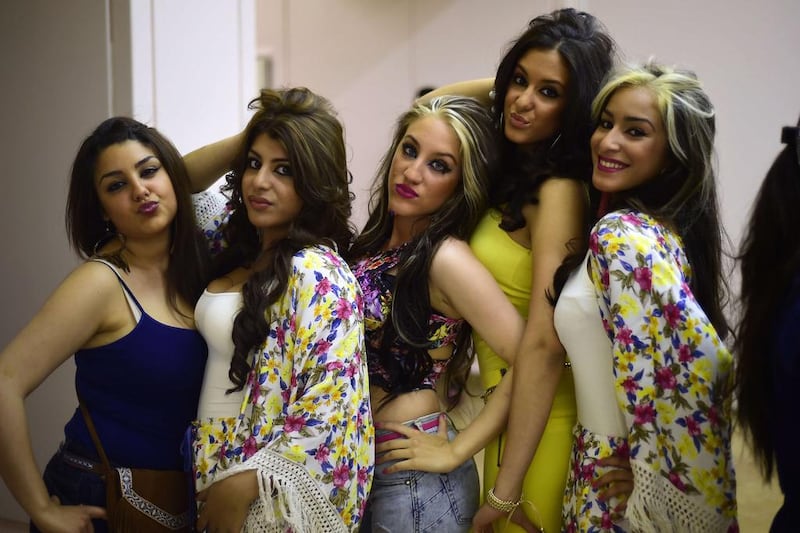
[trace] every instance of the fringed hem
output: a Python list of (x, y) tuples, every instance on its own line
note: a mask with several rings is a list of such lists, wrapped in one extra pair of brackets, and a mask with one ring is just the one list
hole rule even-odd
[(273, 533), (291, 531), (295, 533), (315, 533), (319, 532), (342, 533), (350, 533), (337, 509), (313, 478), (303, 466), (265, 448), (243, 463), (237, 464), (218, 474), (215, 481), (223, 479), (237, 473), (249, 470), (258, 470), (259, 498), (252, 503), (245, 521), (244, 531), (256, 533)]
[(702, 504), (702, 495), (691, 496), (681, 491), (660, 474), (653, 472), (649, 465), (636, 461), (631, 461), (632, 470), (634, 475), (634, 489), (627, 503), (626, 517), (630, 523), (631, 531), (645, 533), (708, 533), (728, 531), (732, 519), (726, 517), (712, 508)]

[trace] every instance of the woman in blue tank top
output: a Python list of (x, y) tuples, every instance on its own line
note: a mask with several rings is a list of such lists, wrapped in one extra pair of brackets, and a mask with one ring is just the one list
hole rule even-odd
[(0, 475), (31, 520), (33, 531), (97, 531), (106, 531), (105, 490), (96, 451), (79, 410), (65, 426), (65, 441), (46, 467), (43, 481), (33, 457), (23, 401), (55, 369), (75, 354), (77, 392), (88, 409), (105, 452), (113, 466), (170, 470), (181, 470), (180, 446), (184, 429), (195, 415), (206, 356), (206, 345), (195, 330), (192, 309), (208, 278), (207, 250), (195, 225), (187, 175), (179, 153), (159, 132), (132, 119), (119, 117), (106, 120), (83, 142), (73, 164), (65, 221), (72, 245), (86, 261), (68, 275), (26, 327), (11, 342), (0, 355)]

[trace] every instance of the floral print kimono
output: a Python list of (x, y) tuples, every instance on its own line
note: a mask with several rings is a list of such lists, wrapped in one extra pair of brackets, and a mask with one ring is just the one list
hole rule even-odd
[(245, 523), (245, 531), (358, 531), (371, 481), (374, 459), (374, 430), (372, 425), (363, 335), (363, 303), (357, 282), (345, 262), (329, 248), (317, 246), (300, 250), (293, 258), (286, 293), (269, 310), (270, 323), (267, 339), (254, 356), (254, 365), (244, 389), (244, 397), (238, 417), (198, 420), (193, 445), (195, 477), (198, 490), (236, 473), (254, 469), (258, 471), (260, 497), (252, 505)]
[(612, 455), (629, 456), (634, 477), (634, 489), (627, 503), (626, 518), (634, 531), (736, 531), (735, 477), (731, 457), (731, 409), (730, 398), (732, 357), (690, 290), (691, 271), (680, 237), (646, 214), (624, 209), (604, 216), (594, 227), (590, 237), (589, 267), (599, 307), (599, 317), (611, 341), (615, 395), (624, 419), (627, 437), (607, 437), (579, 430), (574, 446), (564, 505), (565, 531), (620, 531), (612, 509), (599, 498), (591, 482), (598, 477), (594, 463), (598, 459)]

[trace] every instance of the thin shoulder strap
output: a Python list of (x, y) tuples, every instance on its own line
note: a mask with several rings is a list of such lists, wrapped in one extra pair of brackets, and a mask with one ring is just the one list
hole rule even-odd
[(88, 409), (80, 396), (78, 398), (79, 402), (79, 406), (91, 438), (93, 442), (104, 467), (107, 472), (111, 471), (110, 463), (106, 455), (101, 443), (92, 419), (88, 410)]
[(127, 299), (137, 322), (144, 313), (143, 308), (136, 298), (132, 291), (125, 282), (115, 266), (109, 262), (105, 260), (97, 258), (93, 258), (89, 260), (104, 264), (115, 274), (124, 290)]

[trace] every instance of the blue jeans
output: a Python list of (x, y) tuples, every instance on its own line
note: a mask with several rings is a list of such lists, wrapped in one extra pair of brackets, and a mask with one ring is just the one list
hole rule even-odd
[[(479, 505), (479, 476), (474, 462), (471, 458), (447, 475), (417, 471), (405, 471), (384, 475), (383, 470), (394, 462), (376, 465), (372, 486), (361, 532), (366, 533), (420, 533), (424, 532), (449, 533), (460, 533), (469, 531), (472, 518)], [(414, 420), (406, 425), (420, 427), (425, 422), (438, 417), (439, 412)], [(449, 425), (449, 439), (455, 438), (455, 430)], [(433, 427), (427, 433), (438, 433), (438, 427)], [(387, 431), (376, 430), (376, 437)]]
[[(61, 444), (59, 449), (47, 464), (43, 475), (43, 479), (50, 495), (54, 495), (58, 497), (62, 505), (92, 505), (102, 507), (106, 507), (106, 492), (104, 480), (100, 475), (76, 467), (65, 461), (63, 451), (99, 462), (94, 452), (87, 450), (81, 445), (71, 440)], [(108, 533), (108, 526), (106, 520), (96, 519), (92, 521), (95, 533)], [(29, 529), (31, 533), (39, 533), (38, 529), (31, 521)]]

